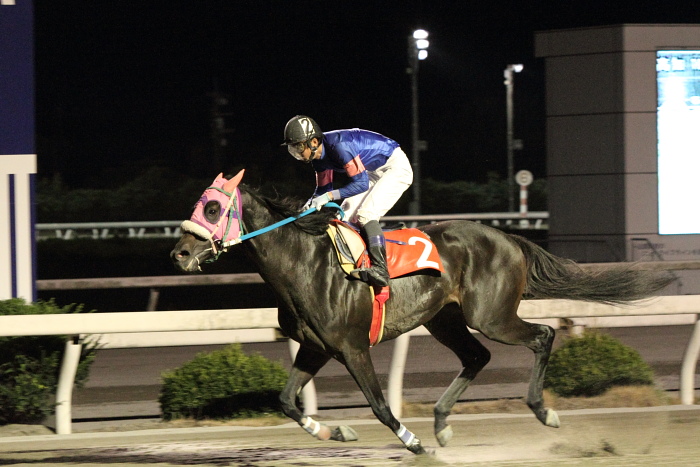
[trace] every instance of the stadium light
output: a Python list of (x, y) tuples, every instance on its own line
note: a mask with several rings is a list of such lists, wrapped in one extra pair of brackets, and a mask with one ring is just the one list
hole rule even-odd
[(413, 189), (413, 199), (410, 204), (409, 212), (413, 215), (420, 214), (421, 208), (421, 187), (420, 164), (420, 151), (427, 149), (427, 143), (419, 139), (418, 93), (418, 79), (419, 61), (426, 59), (428, 55), (429, 40), (427, 40), (429, 33), (423, 29), (417, 29), (408, 38), (408, 49), (409, 67), (407, 71), (411, 76), (412, 104), (412, 165), (414, 180), (412, 185)]

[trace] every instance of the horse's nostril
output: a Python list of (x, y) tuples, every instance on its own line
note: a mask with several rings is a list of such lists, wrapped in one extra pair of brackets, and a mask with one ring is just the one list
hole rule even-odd
[(178, 261), (191, 255), (190, 254), (187, 250), (173, 250), (171, 253), (171, 258), (176, 261)]

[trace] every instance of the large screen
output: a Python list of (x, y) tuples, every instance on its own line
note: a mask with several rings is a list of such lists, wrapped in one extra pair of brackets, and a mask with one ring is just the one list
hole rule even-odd
[(659, 234), (700, 234), (700, 50), (658, 50), (657, 55), (657, 109)]

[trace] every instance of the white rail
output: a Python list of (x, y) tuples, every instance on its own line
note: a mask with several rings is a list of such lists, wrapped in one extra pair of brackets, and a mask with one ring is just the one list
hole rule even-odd
[[(84, 340), (97, 341), (102, 348), (131, 347), (150, 347), (156, 345), (217, 344), (233, 342), (240, 338), (225, 332), (232, 330), (268, 330), (267, 336), (257, 337), (250, 341), (269, 341), (277, 339), (277, 310), (273, 308), (255, 309), (104, 313), (88, 314), (26, 315), (0, 316), (0, 336), (73, 335), (67, 342), (56, 397), (56, 422), (57, 434), (71, 434), (71, 412), (72, 390), (78, 362)], [(655, 315), (695, 315), (696, 323), (684, 356), (681, 371), (681, 399), (683, 404), (690, 405), (694, 403), (694, 377), (700, 350), (700, 295), (659, 297), (630, 306), (620, 307), (564, 300), (523, 301), (518, 313), (522, 318), (532, 320), (555, 318), (578, 318)], [(403, 373), (411, 332), (398, 338), (394, 349), (387, 392), (390, 405), (396, 416), (401, 416)], [(304, 393), (305, 409), (311, 414), (316, 412), (315, 391), (310, 385)], [(158, 335), (157, 344), (153, 337)]]

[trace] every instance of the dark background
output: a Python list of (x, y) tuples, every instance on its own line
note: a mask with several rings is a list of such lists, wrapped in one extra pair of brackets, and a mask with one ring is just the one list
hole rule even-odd
[[(280, 145), (285, 122), (296, 113), (314, 116), (323, 129), (358, 127), (379, 131), (399, 141), (410, 152), (410, 79), (406, 73), (408, 36), (418, 27), (430, 31), (429, 58), (419, 66), (421, 136), (430, 146), (422, 156), (422, 176), (445, 181), (485, 181), (490, 170), (506, 176), (505, 93), (503, 70), (510, 63), (524, 63), (524, 72), (515, 75), (515, 137), (524, 140), (524, 150), (516, 153), (515, 168), (532, 170), (537, 180), (546, 176), (543, 61), (534, 57), (534, 31), (628, 23), (700, 23), (700, 10), (694, 1), (601, 0), (507, 1), (312, 1), (170, 0), (69, 1), (35, 0), (35, 29), (37, 150), (40, 179), (60, 175), (66, 185), (76, 188), (117, 188), (155, 164), (185, 175), (212, 179), (220, 171), (231, 173), (244, 166), (248, 185), (294, 180), (313, 186), (311, 168), (292, 159)], [(145, 245), (117, 239), (111, 242), (42, 242), (39, 246), (40, 278), (119, 276), (175, 274), (167, 257), (172, 241)], [(264, 285), (242, 291), (210, 287), (199, 291), (163, 290), (160, 309), (194, 308), (216, 300), (247, 306), (261, 306), (259, 298), (271, 296)], [(77, 302), (104, 312), (145, 308), (148, 290), (132, 289), (115, 301), (110, 290), (75, 293), (42, 292), (42, 298), (56, 296), (61, 303)], [(223, 113), (228, 143), (216, 164), (211, 125), (214, 110)], [(246, 260), (233, 255), (208, 268), (207, 273), (249, 271)], [(214, 109), (214, 92), (226, 97), (229, 103)]]
[[(419, 67), (421, 136), (430, 147), (422, 156), (422, 176), (447, 181), (484, 181), (491, 170), (505, 177), (506, 157), (504, 68), (511, 63), (524, 63), (524, 72), (515, 75), (515, 137), (524, 140), (525, 149), (516, 153), (515, 170), (530, 169), (538, 179), (545, 176), (544, 73), (542, 60), (534, 58), (534, 31), (627, 23), (699, 23), (700, 9), (694, 1), (605, 0), (507, 1), (253, 1), (229, 0), (67, 1), (35, 0), (37, 147), (40, 178), (59, 174), (70, 187), (115, 187), (151, 165), (161, 165), (185, 174), (208, 177), (246, 167), (248, 184), (295, 178), (313, 187), (311, 168), (292, 160), (280, 146), (285, 121), (299, 112), (313, 116), (324, 130), (359, 127), (381, 132), (399, 141), (410, 152), (410, 81), (407, 73), (407, 36), (419, 26), (430, 32), (429, 58)], [(216, 160), (211, 133), (213, 93), (219, 91), (229, 102), (216, 110), (224, 113), (228, 144)]]

